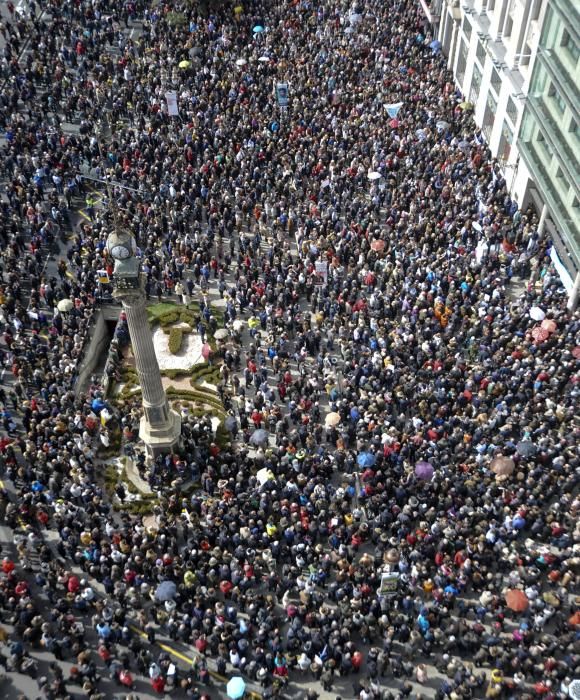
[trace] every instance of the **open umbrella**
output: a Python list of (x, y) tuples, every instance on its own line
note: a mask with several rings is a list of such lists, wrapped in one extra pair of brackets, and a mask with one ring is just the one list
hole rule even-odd
[(575, 346), (572, 351), (571, 353), (574, 358), (576, 359), (580, 359), (580, 346)]
[(368, 179), (372, 181), (374, 181), (379, 179), (383, 176), (378, 172), (376, 171), (372, 171), (368, 173)]
[(471, 109), (473, 108), (473, 104), (471, 102), (465, 101), (463, 102), (462, 102), (458, 105), (460, 109), (465, 110)]
[(560, 606), (561, 602), (559, 598), (551, 591), (547, 591), (542, 594), (542, 598), (544, 602), (551, 606), (556, 608)]
[(211, 347), (208, 343), (204, 343), (201, 350), (202, 357), (206, 360), (207, 360), (212, 353), (212, 351)]
[(258, 483), (262, 486), (269, 481), (275, 479), (273, 472), (266, 467), (264, 467), (257, 472), (256, 476)]
[(400, 123), (398, 119), (393, 118), (388, 122), (390, 127), (393, 128), (398, 128)]
[(271, 61), (269, 60), (271, 59), (267, 56), (262, 56), (258, 58), (259, 63), (260, 62), (264, 62), (263, 63)]
[(434, 40), (429, 44), (429, 48), (431, 48), (434, 52), (438, 52), (441, 48), (442, 45), (440, 41), (436, 40)]
[(60, 300), (57, 304), (57, 308), (60, 312), (65, 313), (69, 312), (70, 311), (74, 308), (74, 304), (72, 300), (71, 300), (67, 298)]
[(244, 66), (248, 63), (246, 59), (242, 58), (240, 58), (235, 61), (235, 64), (240, 67)]
[(545, 317), (545, 313), (540, 307), (536, 306), (530, 308), (529, 314), (532, 319), (536, 321), (543, 321)]
[(537, 449), (536, 445), (532, 442), (528, 440), (525, 440), (518, 442), (516, 447), (518, 454), (524, 457), (528, 457), (532, 456), (536, 453)]
[(524, 612), (529, 606), (529, 601), (523, 590), (517, 589), (511, 589), (506, 592), (505, 597), (506, 604), (508, 608), (515, 612)]
[(156, 590), (155, 595), (156, 600), (163, 602), (171, 600), (176, 596), (177, 590), (176, 584), (172, 581), (164, 581), (159, 584)]
[(233, 322), (233, 328), (235, 332), (240, 332), (244, 329), (245, 324), (243, 320), (237, 320)]
[(229, 337), (229, 333), (227, 329), (223, 328), (219, 329), (215, 332), (214, 337), (217, 340), (223, 340)]
[(237, 426), (237, 420), (235, 416), (228, 416), (225, 420), (225, 426), (227, 430), (231, 432), (234, 431)]
[(553, 332), (557, 329), (557, 325), (555, 321), (551, 319), (544, 319), (541, 323), (541, 328), (545, 330), (549, 333)]
[(92, 401), (91, 407), (94, 412), (99, 413), (105, 406), (105, 404), (101, 398), (97, 397)]
[(576, 611), (568, 620), (568, 624), (572, 626), (580, 626), (580, 611)]
[(515, 469), (515, 464), (514, 460), (508, 457), (504, 456), (498, 456), (491, 461), (490, 468), (492, 472), (499, 476), (508, 476), (512, 474)]
[(245, 683), (242, 677), (238, 676), (234, 676), (228, 681), (226, 689), (227, 695), (231, 700), (238, 700), (244, 696), (245, 690)]
[(328, 427), (332, 427), (338, 425), (341, 421), (341, 417), (339, 413), (335, 412), (328, 413), (325, 419), (325, 425)]
[(449, 123), (443, 120), (440, 120), (436, 122), (436, 128), (441, 130), (445, 130), (446, 129), (450, 126)]
[(580, 679), (575, 679), (569, 684), (568, 689), (568, 695), (574, 700), (580, 700)]
[(549, 336), (549, 332), (545, 329), (538, 325), (533, 328), (531, 334), (534, 340), (538, 343), (545, 341)]
[(265, 28), (261, 25), (257, 25), (253, 27), (253, 30), (252, 30), (254, 34), (259, 34), (263, 32), (264, 32)]
[(381, 252), (384, 250), (385, 246), (385, 240), (375, 239), (371, 242), (371, 249), (376, 252)]
[(481, 595), (479, 599), (480, 603), (485, 607), (490, 604), (493, 599), (493, 594), (489, 591), (484, 591)]
[(269, 436), (268, 430), (263, 429), (256, 429), (252, 434), (250, 438), (250, 443), (254, 445), (259, 446), (267, 444)]
[(188, 68), (191, 66), (191, 62), (188, 60), (182, 60), (178, 65), (179, 68), (184, 69)]
[(367, 452), (362, 452), (357, 457), (357, 462), (358, 466), (362, 468), (366, 468), (374, 466), (376, 462), (376, 457), (374, 454)]
[(419, 461), (415, 467), (415, 475), (420, 479), (424, 481), (430, 481), (433, 477), (434, 473), (434, 469), (431, 463), (424, 461)]

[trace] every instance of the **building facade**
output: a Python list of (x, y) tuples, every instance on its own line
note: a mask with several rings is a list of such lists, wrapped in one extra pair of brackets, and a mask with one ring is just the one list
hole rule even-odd
[(573, 0), (443, 0), (436, 17), (430, 19), (433, 32), (440, 42), (456, 81), (466, 100), (472, 102), (476, 122), (481, 128), (492, 153), (504, 167), (510, 194), (523, 209), (532, 203), (540, 215), (540, 230), (550, 235), (554, 241), (554, 262), (575, 305), (580, 280), (579, 223), (580, 179), (578, 175), (578, 114), (580, 106), (579, 5)]

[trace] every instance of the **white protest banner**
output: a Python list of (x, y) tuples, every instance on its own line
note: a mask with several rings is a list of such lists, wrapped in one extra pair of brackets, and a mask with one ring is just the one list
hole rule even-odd
[(324, 261), (322, 262), (315, 262), (315, 284), (319, 286), (327, 285), (328, 273), (328, 262)]
[(277, 83), (275, 90), (278, 103), (280, 107), (287, 107), (289, 102), (288, 83), (285, 82)]
[(389, 596), (394, 594), (397, 592), (399, 580), (399, 573), (395, 572), (385, 572), (381, 574), (381, 581), (379, 587), (377, 591), (377, 595), (382, 596)]
[(169, 116), (179, 116), (179, 110), (177, 100), (177, 93), (174, 91), (169, 91), (165, 93), (166, 103), (167, 101), (168, 112)]

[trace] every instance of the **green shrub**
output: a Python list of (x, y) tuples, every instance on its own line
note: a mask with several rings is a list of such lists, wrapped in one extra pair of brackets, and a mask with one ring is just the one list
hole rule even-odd
[[(211, 383), (219, 383), (219, 374), (220, 370), (219, 365), (210, 365), (203, 363), (194, 366), (190, 372), (190, 384), (195, 387), (198, 382), (205, 381)], [(216, 378), (217, 376), (217, 381), (211, 381)]]
[(160, 316), (156, 319), (162, 327), (166, 327), (175, 323), (179, 320), (179, 314), (177, 310), (172, 310)]
[(107, 465), (105, 469), (104, 476), (104, 483), (105, 491), (110, 498), (114, 495), (114, 491), (118, 480), (118, 473), (116, 467), (113, 465)]
[(183, 337), (183, 332), (181, 328), (177, 327), (172, 327), (169, 335), (168, 346), (169, 352), (173, 354), (177, 354), (181, 348)]
[(189, 325), (193, 330), (196, 326), (197, 314), (192, 310), (184, 306), (179, 312), (179, 317), (180, 321)]
[(131, 501), (133, 502), (117, 503), (113, 503), (113, 509), (117, 512), (126, 512), (132, 515), (138, 515), (145, 516), (153, 514), (154, 508), (157, 504), (157, 502), (149, 501), (141, 502), (143, 501)]
[(230, 434), (225, 427), (224, 419), (221, 419), (219, 424), (216, 429), (215, 438), (216, 444), (222, 449), (226, 449), (231, 443), (231, 438)]
[(165, 18), (169, 26), (177, 28), (181, 28), (186, 26), (188, 21), (186, 15), (180, 12), (170, 11), (172, 12), (168, 12)]
[(185, 376), (188, 374), (187, 370), (175, 369), (166, 369), (161, 371), (162, 376), (166, 376), (170, 379), (174, 379)]
[(177, 399), (182, 399), (204, 404), (221, 412), (223, 412), (223, 404), (216, 394), (207, 390), (184, 390), (169, 386), (166, 392), (168, 398)]

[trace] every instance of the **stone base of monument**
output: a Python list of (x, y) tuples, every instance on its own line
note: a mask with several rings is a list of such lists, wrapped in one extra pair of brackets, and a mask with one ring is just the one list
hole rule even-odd
[(179, 442), (181, 434), (181, 416), (176, 412), (170, 409), (168, 419), (166, 423), (160, 427), (157, 426), (153, 427), (147, 420), (145, 416), (142, 417), (140, 423), (139, 436), (147, 451), (148, 457), (153, 458), (160, 454), (167, 454), (173, 452), (177, 446)]
[(133, 484), (140, 494), (149, 495), (154, 494), (148, 482), (141, 477), (134, 461), (127, 457), (124, 462), (126, 479)]

